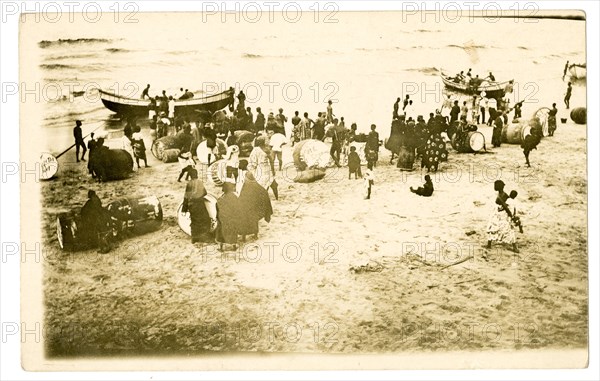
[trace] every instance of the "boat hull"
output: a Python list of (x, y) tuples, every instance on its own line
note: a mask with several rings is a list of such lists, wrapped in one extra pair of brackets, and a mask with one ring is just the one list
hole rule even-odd
[[(228, 90), (221, 93), (201, 98), (197, 98), (186, 100), (175, 100), (175, 115), (194, 119), (198, 117), (200, 112), (207, 111), (211, 114), (228, 106), (233, 104), (234, 100), (234, 90)], [(150, 109), (150, 100), (136, 99), (119, 96), (113, 93), (99, 90), (100, 97), (104, 106), (108, 109), (120, 115), (127, 116), (133, 116), (148, 117)]]
[(577, 65), (573, 65), (569, 67), (569, 72), (571, 77), (577, 79), (582, 79), (586, 78), (587, 74), (587, 70), (586, 67), (581, 66)]
[(455, 91), (473, 95), (479, 94), (483, 91), (485, 91), (487, 99), (488, 98), (502, 99), (505, 94), (505, 88), (508, 82), (496, 83), (485, 85), (481, 85), (475, 89), (462, 82), (458, 83), (454, 82), (452, 78), (449, 77), (443, 73), (441, 73), (440, 77), (447, 88), (449, 88)]

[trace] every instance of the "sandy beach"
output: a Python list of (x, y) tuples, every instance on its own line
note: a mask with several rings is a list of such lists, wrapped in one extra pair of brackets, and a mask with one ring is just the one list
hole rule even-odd
[[(44, 262), (44, 294), (47, 326), (46, 345), (50, 357), (229, 352), (361, 353), (578, 348), (587, 346), (587, 217), (586, 126), (571, 122), (560, 124), (554, 137), (546, 137), (531, 155), (532, 168), (525, 167), (521, 148), (517, 144), (491, 148), (491, 127), (479, 125), (488, 143), (488, 153), (460, 154), (450, 148), (449, 160), (432, 177), (436, 191), (431, 199), (410, 194), (408, 187), (421, 185), (424, 171), (403, 172), (389, 164), (390, 153), (382, 147), (371, 200), (362, 199), (362, 180), (348, 180), (347, 168), (329, 168), (325, 179), (311, 184), (295, 184), (290, 146), (284, 150), (285, 171), (277, 173), (281, 198), (273, 203), (275, 214), (269, 224), (261, 220), (258, 239), (247, 242), (236, 251), (218, 253), (216, 245), (193, 245), (176, 223), (176, 209), (183, 197), (184, 183), (177, 183), (178, 163), (164, 164), (149, 156), (151, 168), (142, 168), (126, 180), (98, 184), (86, 175), (85, 163), (72, 163), (72, 154), (64, 156), (57, 179), (42, 183), (43, 242), (48, 260)], [(95, 189), (105, 204), (121, 196), (152, 195), (159, 197), (165, 214), (161, 230), (122, 241), (108, 254), (99, 254), (94, 250), (70, 253), (59, 250), (55, 224), (57, 213), (83, 205), (88, 189)], [(518, 234), (519, 255), (500, 244), (486, 251), (486, 224), (494, 197), (493, 182), (499, 178), (519, 192), (518, 201), (523, 211), (524, 234)], [(220, 197), (221, 190), (207, 181), (208, 192)], [(380, 138), (386, 138), (390, 127), (380, 127)]]

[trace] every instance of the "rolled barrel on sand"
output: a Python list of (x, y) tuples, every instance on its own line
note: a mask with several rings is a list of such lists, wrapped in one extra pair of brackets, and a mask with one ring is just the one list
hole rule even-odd
[(577, 124), (586, 124), (587, 120), (587, 111), (585, 107), (580, 107), (573, 109), (570, 113), (570, 118)]
[(531, 134), (531, 131), (537, 129), (541, 135), (543, 128), (542, 123), (538, 117), (534, 117), (527, 121), (523, 121), (519, 120), (515, 122), (506, 124), (503, 128), (502, 133), (502, 142), (510, 144), (522, 144), (525, 139), (527, 135)]

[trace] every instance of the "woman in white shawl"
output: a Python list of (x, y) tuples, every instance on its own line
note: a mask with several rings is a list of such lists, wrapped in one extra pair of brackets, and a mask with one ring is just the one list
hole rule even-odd
[(278, 185), (275, 179), (274, 161), (271, 152), (270, 147), (268, 146), (265, 137), (260, 136), (255, 139), (255, 145), (248, 159), (248, 170), (252, 173), (259, 184), (267, 190), (270, 188), (272, 189), (276, 200), (278, 200)]

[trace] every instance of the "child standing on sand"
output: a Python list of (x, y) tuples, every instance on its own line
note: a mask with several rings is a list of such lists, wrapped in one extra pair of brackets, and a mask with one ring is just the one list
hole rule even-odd
[(351, 175), (353, 174), (355, 175), (355, 179), (358, 179), (358, 177), (362, 177), (361, 168), (361, 160), (357, 152), (356, 153), (356, 149), (355, 145), (350, 147), (350, 152), (348, 155), (348, 159), (349, 177), (347, 178), (351, 179)]
[(514, 224), (514, 225), (518, 227), (521, 234), (523, 233), (523, 227), (519, 216), (518, 215), (519, 210), (516, 199), (518, 193), (516, 190), (512, 190), (509, 195), (509, 197), (506, 203), (508, 206), (511, 212), (513, 217), (512, 220)]
[(371, 169), (367, 169), (363, 177), (364, 185), (363, 184), (364, 189), (365, 199), (369, 199), (371, 198), (372, 188), (373, 184), (374, 186), (374, 181), (373, 172)]

